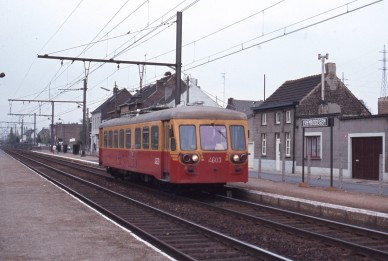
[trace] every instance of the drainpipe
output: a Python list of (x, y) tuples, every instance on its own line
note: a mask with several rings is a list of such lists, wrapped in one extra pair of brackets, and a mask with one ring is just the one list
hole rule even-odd
[(299, 103), (298, 102), (294, 102), (294, 107), (293, 124), (293, 143), (292, 160), (292, 174), (295, 174), (295, 148), (296, 140), (295, 142), (296, 136), (296, 118), (297, 108)]

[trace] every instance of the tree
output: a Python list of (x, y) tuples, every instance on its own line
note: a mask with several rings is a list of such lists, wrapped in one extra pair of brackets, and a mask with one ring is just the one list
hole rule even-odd
[(37, 136), (36, 142), (38, 143), (42, 143), (41, 137), (39, 133)]
[(13, 128), (11, 128), (10, 131), (9, 135), (8, 133), (7, 142), (9, 144), (15, 144), (17, 141), (16, 136), (13, 132)]
[(48, 145), (50, 142), (50, 130), (46, 128), (42, 128), (42, 129), (38, 134), (38, 136), (39, 138), (41, 140), (36, 142), (42, 143), (46, 145)]

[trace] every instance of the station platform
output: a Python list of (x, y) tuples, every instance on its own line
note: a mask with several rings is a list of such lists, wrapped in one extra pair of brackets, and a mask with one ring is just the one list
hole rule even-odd
[[(21, 164), (0, 150), (0, 260), (122, 260), (172, 260), (168, 256), (148, 244), (135, 236), (129, 231), (102, 216), (78, 200)], [(304, 211), (315, 213), (323, 217), (333, 217), (345, 219), (353, 222), (380, 227), (387, 232), (388, 224), (388, 196), (379, 194), (367, 193), (334, 188), (326, 186), (300, 186), (300, 183), (287, 181), (296, 177), (287, 175), (286, 182), (278, 181), (280, 174), (272, 173), (258, 173), (250, 170), (249, 182), (229, 185), (245, 189), (253, 197), (259, 198), (263, 202)], [(98, 165), (98, 157), (90, 155), (82, 156), (66, 153), (41, 152)], [(372, 186), (377, 184), (371, 182)]]
[(15, 160), (0, 149), (0, 260), (114, 260), (172, 260), (166, 255), (137, 237), (129, 231), (107, 219), (84, 204), (80, 201)]

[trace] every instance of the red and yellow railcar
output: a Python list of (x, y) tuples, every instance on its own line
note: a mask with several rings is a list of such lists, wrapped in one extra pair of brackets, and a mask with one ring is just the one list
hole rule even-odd
[(246, 115), (236, 111), (219, 108), (200, 106), (187, 106), (152, 112), (134, 117), (125, 117), (113, 119), (102, 123), (99, 130), (99, 159), (100, 165), (106, 167), (108, 171), (113, 174), (121, 173), (126, 174), (134, 173), (141, 174), (146, 181), (154, 178), (161, 181), (177, 184), (222, 184), (230, 182), (247, 182), (248, 178), (247, 145), (248, 132)]

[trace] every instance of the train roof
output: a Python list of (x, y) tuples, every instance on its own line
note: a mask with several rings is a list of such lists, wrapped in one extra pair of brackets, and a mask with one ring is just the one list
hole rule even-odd
[(183, 107), (179, 107), (157, 111), (148, 113), (133, 117), (125, 117), (112, 119), (107, 121), (100, 124), (100, 128), (116, 126), (130, 124), (146, 122), (153, 121), (161, 121), (173, 119), (204, 119), (227, 120), (246, 120), (247, 118), (246, 114), (237, 111), (221, 108), (205, 106), (187, 106)]

